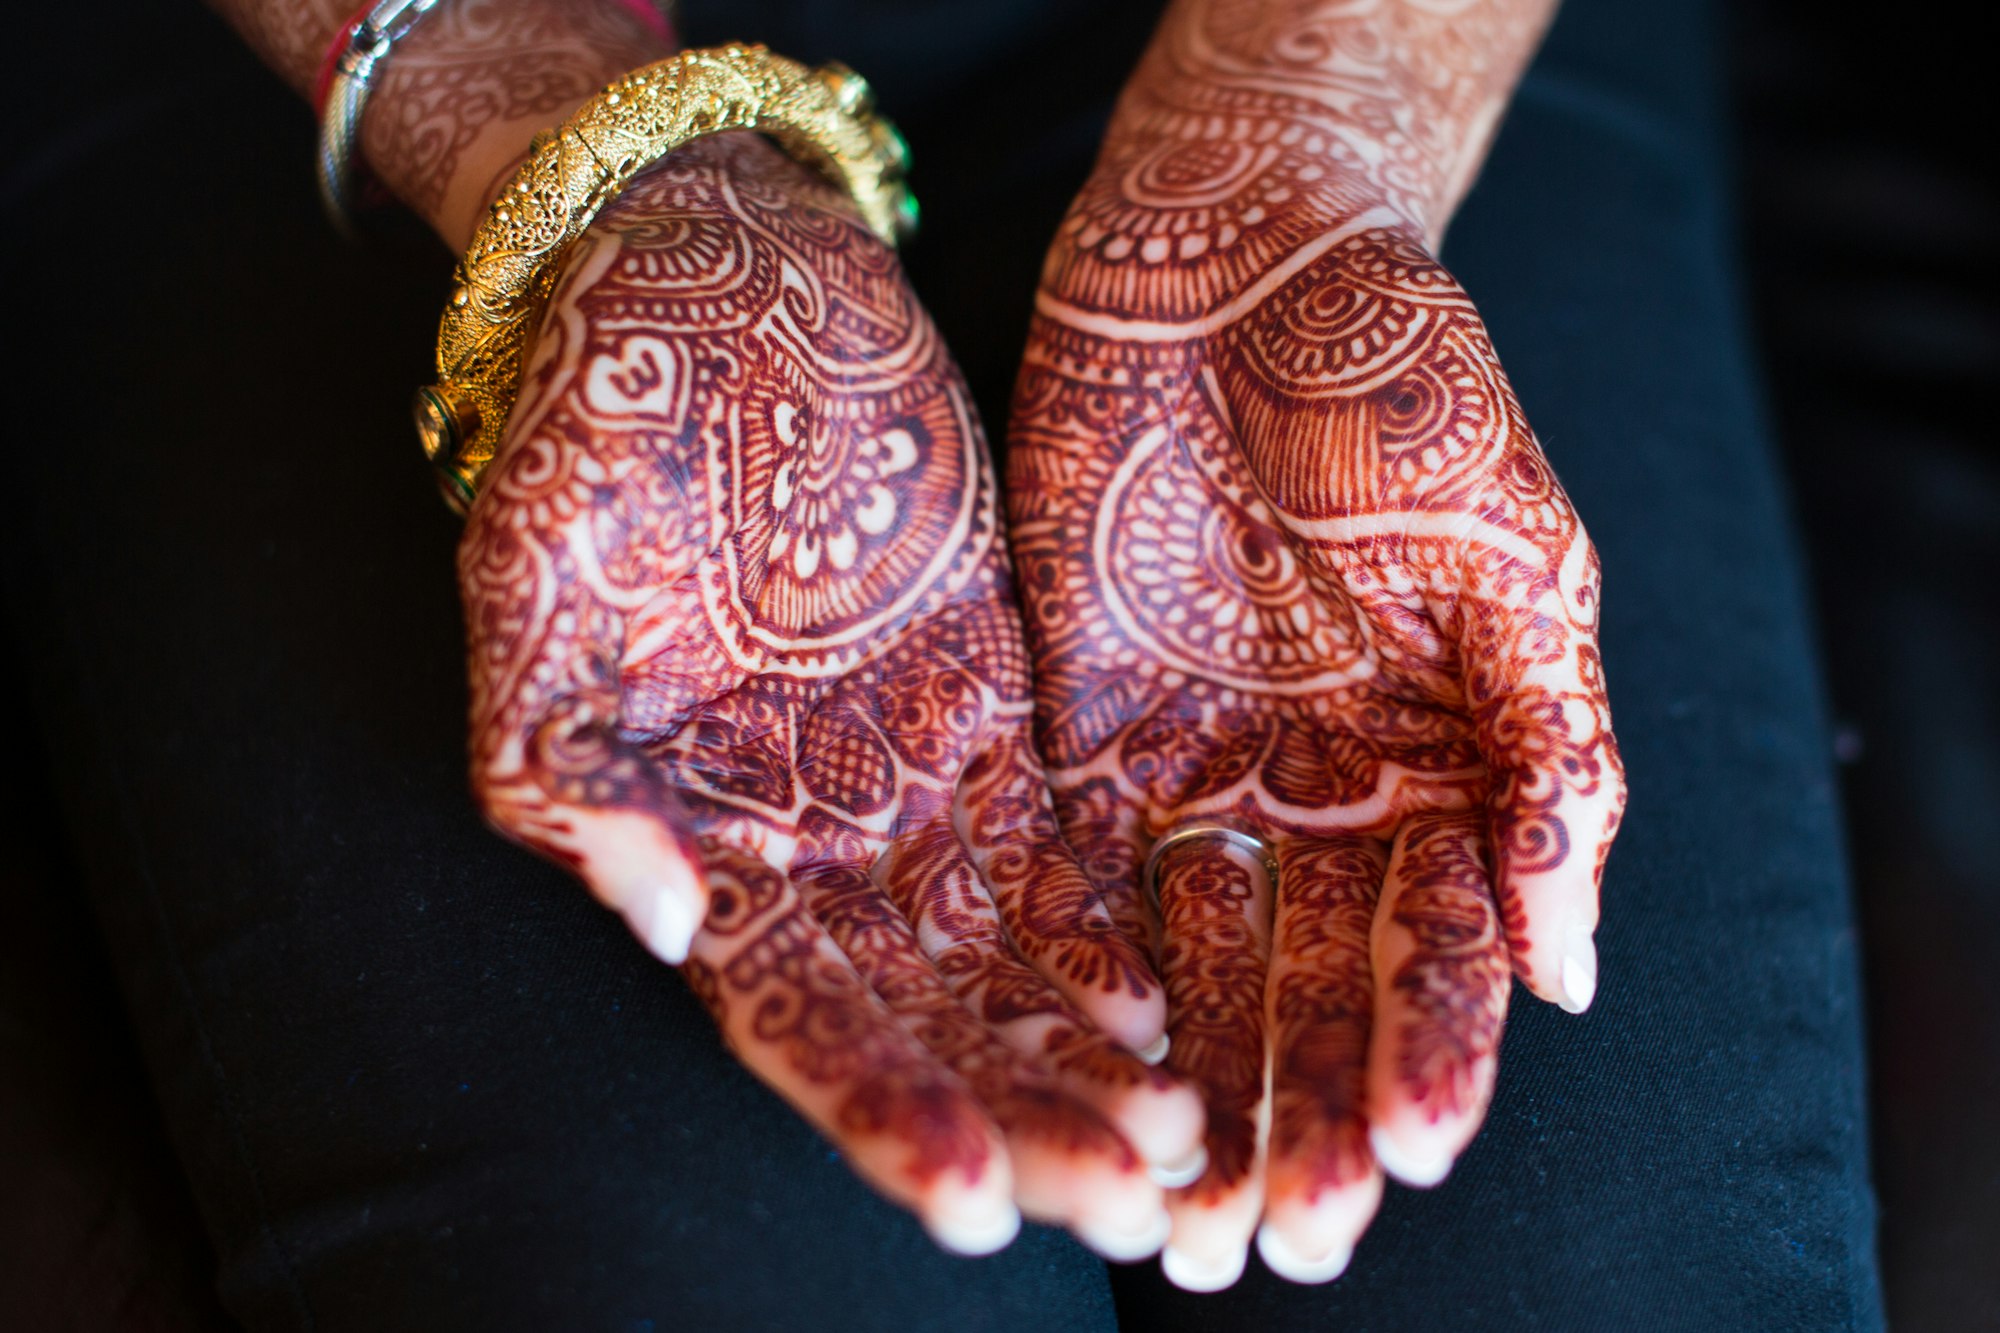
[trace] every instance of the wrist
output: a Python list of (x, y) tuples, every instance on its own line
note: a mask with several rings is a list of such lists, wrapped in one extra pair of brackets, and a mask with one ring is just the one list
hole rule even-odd
[(1516, 83), (1554, 8), (1552, 0), (1463, 0), (1449, 7), (1394, 0), (1375, 7), (1268, 3), (1228, 6), (1213, 0), (1174, 0), (1122, 98), (1110, 133), (1206, 141), (1277, 153), (1295, 173), (1301, 163), (1313, 169), (1316, 193), (1349, 216), (1370, 207), (1389, 206), (1434, 246), (1479, 167)]
[(445, 0), (389, 54), (362, 120), (360, 151), (369, 168), (401, 201), (425, 219), (453, 251), (463, 250), (491, 198), (523, 157), (535, 132), (558, 123), (604, 85), (632, 69), (671, 54), (673, 45), (622, 0)]

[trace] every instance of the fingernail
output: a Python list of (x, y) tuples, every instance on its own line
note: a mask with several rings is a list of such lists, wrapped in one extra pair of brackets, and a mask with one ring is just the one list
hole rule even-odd
[(1079, 1240), (1103, 1258), (1116, 1262), (1133, 1262), (1147, 1258), (1160, 1251), (1171, 1231), (1171, 1219), (1163, 1207), (1159, 1207), (1143, 1218), (1135, 1229), (1125, 1229), (1090, 1219), (1079, 1220), (1072, 1229)]
[(686, 961), (697, 924), (690, 901), (684, 893), (671, 890), (654, 892), (649, 904), (640, 908), (628, 919), (655, 956), (673, 965), (679, 965)]
[(1221, 1257), (1201, 1259), (1170, 1247), (1161, 1253), (1161, 1268), (1169, 1280), (1184, 1290), (1201, 1293), (1220, 1291), (1232, 1285), (1242, 1276), (1247, 1260), (1247, 1248), (1237, 1248)]
[(1345, 1271), (1352, 1257), (1352, 1246), (1337, 1245), (1321, 1258), (1311, 1259), (1302, 1255), (1268, 1222), (1259, 1227), (1257, 1234), (1258, 1250), (1266, 1265), (1279, 1276), (1291, 1281), (1304, 1284), (1318, 1284), (1332, 1280)]
[(1449, 1173), (1454, 1159), (1447, 1153), (1433, 1157), (1409, 1152), (1392, 1138), (1382, 1126), (1375, 1126), (1370, 1129), (1370, 1143), (1376, 1158), (1386, 1173), (1405, 1184), (1416, 1188), (1429, 1188), (1443, 1181)]
[(994, 1253), (1006, 1247), (1018, 1235), (1022, 1220), (1017, 1207), (1010, 1201), (1003, 1200), (999, 1209), (987, 1217), (979, 1219), (941, 1219), (925, 1221), (926, 1229), (936, 1242), (948, 1250), (964, 1256), (981, 1256)]
[(1155, 1041), (1133, 1052), (1137, 1058), (1147, 1065), (1157, 1065), (1163, 1061), (1168, 1053), (1171, 1045), (1169, 1036), (1163, 1032)]
[(1204, 1144), (1197, 1143), (1192, 1150), (1175, 1162), (1151, 1165), (1148, 1173), (1154, 1181), (1164, 1187), (1173, 1188), (1191, 1184), (1201, 1176), (1208, 1162), (1208, 1154)]
[(1597, 983), (1597, 957), (1591, 927), (1580, 913), (1568, 923), (1564, 938), (1564, 957), (1561, 973), (1562, 999), (1561, 1006), (1570, 1013), (1579, 1014), (1588, 1009), (1594, 997)]

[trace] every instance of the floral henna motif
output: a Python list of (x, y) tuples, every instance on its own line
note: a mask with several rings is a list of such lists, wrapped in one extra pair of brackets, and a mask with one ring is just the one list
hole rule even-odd
[(1491, 886), (1485, 831), (1477, 813), (1416, 816), (1400, 829), (1387, 874), (1373, 940), (1373, 968), (1378, 981), (1377, 1014), (1368, 1078), (1372, 1140), (1377, 1154), (1415, 1184), (1439, 1178), (1477, 1130), (1493, 1090), (1498, 1048), (1508, 999), (1509, 959)]
[(996, 1157), (983, 1116), (951, 1078), (919, 1055), (908, 1031), (881, 1020), (848, 955), (835, 948), (779, 872), (755, 859), (724, 854), (711, 859), (714, 897), (709, 928), (716, 936), (733, 939), (727, 962), (716, 966), (701, 958), (689, 965), (696, 989), (738, 1051), (762, 1050), (776, 1053), (790, 1074), (816, 1088), (842, 1089), (823, 1117), (844, 1142), (879, 1139), (908, 1154), (902, 1173), (920, 1189), (950, 1171), (974, 1182), (992, 1168)]
[(1299, 840), (1286, 845), (1280, 864), (1279, 908), (1268, 1006), (1273, 1056), (1272, 1195), (1297, 1195), (1309, 1206), (1322, 1190), (1355, 1184), (1376, 1173), (1366, 1142), (1364, 1087), (1375, 1002), (1369, 945), (1385, 863), (1380, 844), (1366, 838)]
[(1257, 1121), (1262, 1102), (1262, 1061), (1255, 1056), (1262, 1043), (1242, 1041), (1244, 1032), (1257, 1033), (1262, 1027), (1265, 949), (1247, 915), (1251, 905), (1250, 872), (1234, 862), (1216, 858), (1182, 874), (1172, 867), (1162, 872), (1162, 913), (1172, 940), (1161, 954), (1173, 1016), (1169, 1030), (1179, 1051), (1175, 1066), (1204, 1090), (1209, 1108), (1208, 1149), (1211, 1168), (1187, 1193), (1196, 1197), (1214, 1197), (1239, 1186), (1250, 1176), (1257, 1154)]
[[(1176, 1035), (1192, 1015), (1242, 1007), (1234, 984), (1184, 966), (1175, 920), (1148, 921), (1135, 880), (1150, 842), (1193, 818), (1226, 817), (1276, 843), (1283, 861), (1268, 975), (1274, 1087), (1267, 1258), (1293, 1276), (1328, 1277), (1375, 1207), (1381, 1161), (1406, 1181), (1435, 1182), (1471, 1134), (1490, 1094), (1510, 964), (1536, 992), (1580, 1010), (1595, 988), (1596, 885), (1624, 800), (1597, 649), (1598, 565), (1589, 543), (1508, 383), (1472, 302), (1432, 254), (1549, 9), (1536, 1), (1177, 0), (1121, 101), (1097, 168), (1059, 231), (1045, 270), (1013, 409), (1007, 505), (1036, 678), (1036, 721), (1062, 827), (1128, 938), (1160, 941)], [(1206, 1048), (1172, 1059), (1194, 1081), (1229, 1062)], [(1180, 1268), (1202, 1281), (1186, 1244), (1222, 1261), (1176, 1219)], [(1264, 1060), (1256, 1023), (1234, 1034), (1236, 1059)], [(1216, 1152), (1209, 1173), (1225, 1189), (1242, 1156)], [(1225, 1125), (1237, 1108), (1214, 1093), (1210, 1117)]]
[(1208, 1107), (1207, 1168), (1195, 1183), (1174, 1191), (1169, 1201), (1176, 1253), (1197, 1268), (1229, 1263), (1242, 1252), (1236, 1235), (1253, 1223), (1261, 1208), (1264, 1104), (1264, 1017), (1267, 961), (1270, 950), (1271, 889), (1262, 871), (1217, 844), (1198, 841), (1171, 849), (1159, 867), (1159, 904), (1166, 942), (1159, 958), (1170, 1010), (1171, 1057), (1175, 1070), (1201, 1091)]
[(988, 1250), (1011, 1235), (1014, 1202), (1110, 1251), (1161, 1214), (1142, 1154), (1183, 1155), (1200, 1134), (1200, 1101), (1097, 1030), (1149, 1041), (1165, 1019), (1159, 986), (1063, 846), (1031, 742), (1028, 674), (983, 443), (961, 380), (889, 253), (838, 195), (757, 139), (722, 135), (679, 151), (610, 206), (572, 254), (543, 324), (508, 436), (471, 516), (460, 560), (472, 650), (474, 790), (499, 828), (571, 866), (670, 961), (688, 952), (690, 978), (737, 1054), (841, 1144), (862, 1174), (920, 1212), (942, 1241), (961, 1250)]

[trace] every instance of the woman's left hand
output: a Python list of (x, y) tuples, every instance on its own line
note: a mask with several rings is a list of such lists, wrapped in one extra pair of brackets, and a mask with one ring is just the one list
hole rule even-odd
[[(1168, 1276), (1194, 1290), (1233, 1283), (1254, 1230), (1273, 1269), (1303, 1282), (1334, 1277), (1376, 1210), (1385, 1170), (1414, 1185), (1437, 1184), (1475, 1133), (1492, 1092), (1511, 967), (1537, 994), (1580, 1012), (1595, 992), (1597, 884), (1625, 799), (1597, 649), (1598, 563), (1465, 294), (1430, 254), (1420, 227), (1310, 120), (1256, 119), (1235, 87), (1200, 114), (1176, 107), (1191, 86), (1159, 64), (1121, 108), (1100, 163), (1051, 250), (1013, 411), (1007, 496), (1038, 688), (1038, 731), (1065, 833), (1134, 941), (1155, 948), (1169, 995), (1170, 1069), (1203, 1088), (1209, 1106), (1208, 1173), (1172, 1196)], [(1176, 831), (1205, 829), (1162, 850), (1154, 883), (1141, 883), (1151, 852)]]

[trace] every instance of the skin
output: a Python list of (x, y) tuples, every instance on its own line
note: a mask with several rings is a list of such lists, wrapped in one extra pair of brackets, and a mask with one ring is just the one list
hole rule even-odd
[[(1143, 952), (1119, 931), (1059, 834), (1033, 738), (1027, 660), (986, 447), (961, 377), (895, 260), (842, 195), (753, 135), (721, 135), (688, 144), (631, 184), (566, 255), (506, 436), (470, 516), (458, 563), (470, 637), (472, 792), (498, 830), (573, 870), (661, 959), (680, 965), (738, 1057), (828, 1136), (863, 1177), (914, 1212), (944, 1246), (970, 1254), (1004, 1246), (1024, 1215), (1063, 1224), (1108, 1257), (1155, 1253), (1168, 1229), (1156, 1168), (1198, 1159), (1203, 1115), (1197, 1094), (1131, 1054), (1162, 1035), (1165, 997)], [(657, 54), (616, 5), (557, 4), (525, 18), (475, 0), (450, 0), (396, 52), (362, 126), (368, 161), (454, 244), (472, 229), (464, 204), (501, 177), (531, 133), (612, 76)], [(286, 16), (331, 34), (344, 17), (310, 0), (232, 0), (224, 8), (298, 86), (309, 84), (318, 48), (291, 41)]]
[[(375, 80), (361, 127), (361, 155), (371, 175), (399, 201), (429, 221), (454, 254), (464, 251), (483, 211), (523, 155), (535, 131), (559, 122), (600, 87), (624, 72), (672, 53), (671, 33), (651, 27), (613, 0), (444, 0), (400, 40)], [(208, 0), (270, 67), (304, 98), (311, 99), (321, 62), (340, 28), (361, 8), (360, 0)]]
[(1142, 1160), (1185, 1158), (1200, 1131), (1196, 1099), (1129, 1053), (1160, 1032), (1164, 1002), (1143, 953), (1118, 930), (1058, 833), (1033, 739), (1027, 665), (985, 448), (964, 384), (893, 258), (844, 197), (753, 136), (729, 135), (693, 143), (630, 187), (576, 246), (554, 295), (504, 448), (471, 515), (459, 562), (472, 646), (474, 790), (495, 826), (574, 870), (667, 961), (680, 962), (740, 1058), (841, 1145), (857, 1169), (960, 1250), (1005, 1243), (1012, 1199), (1116, 1254), (1161, 1231), (1160, 1196)]
[[(961, 383), (893, 263), (840, 198), (753, 140), (720, 139), (685, 150), (630, 189), (580, 244), (546, 320), (522, 403), (462, 553), (475, 694), (474, 789), (498, 828), (573, 868), (694, 984), (737, 1052), (950, 1246), (972, 1252), (1005, 1243), (1018, 1205), (1123, 1258), (1149, 1253), (1172, 1227), (1168, 1274), (1195, 1289), (1233, 1281), (1253, 1230), (1275, 1269), (1304, 1281), (1335, 1275), (1379, 1202), (1383, 1167), (1419, 1184), (1441, 1178), (1484, 1114), (1512, 974), (1573, 1010), (1595, 991), (1596, 886), (1624, 799), (1595, 645), (1597, 564), (1464, 295), (1431, 256), (1548, 15), (1539, 0), (1186, 0), (1171, 7), (1048, 262), (1015, 412), (1008, 509), (1030, 639), (1021, 641), (988, 467)], [(459, 248), (531, 132), (664, 46), (609, 0), (449, 0), (391, 60), (362, 129), (375, 173)], [(306, 89), (347, 0), (214, 0), (294, 86)], [(1136, 876), (1154, 838), (1196, 817), (1223, 817), (1273, 844), (1277, 871), (1212, 841), (1164, 858), (1152, 912)], [(1208, 1115), (1186, 1089), (1131, 1059), (1165, 1030)], [(1208, 1169), (1162, 1204), (1144, 1164), (1205, 1160)], [(1028, 646), (1042, 759), (1029, 746)]]
[[(1099, 162), (1050, 249), (1014, 405), (1006, 502), (1036, 670), (1038, 732), (1063, 829), (1132, 943), (1155, 951), (1168, 990), (1173, 1068), (1205, 1092), (1209, 1170), (1171, 1196), (1167, 1275), (1198, 1291), (1234, 1282), (1254, 1233), (1270, 1266), (1301, 1282), (1335, 1277), (1379, 1204), (1385, 1169), (1412, 1184), (1436, 1184), (1474, 1135), (1491, 1095), (1510, 978), (1579, 1013), (1595, 993), (1597, 886), (1625, 799), (1597, 647), (1599, 565), (1466, 296), (1433, 254), (1551, 9), (1539, 0), (1182, 0), (1172, 6), (1117, 109)], [(1177, 844), (1161, 862), (1155, 912), (1137, 879), (1155, 839), (1203, 818), (1255, 833), (1274, 849), (1277, 874), (1216, 838)]]

